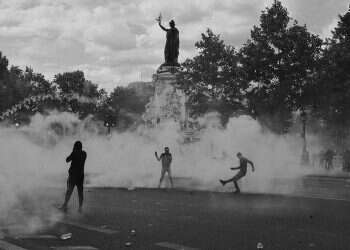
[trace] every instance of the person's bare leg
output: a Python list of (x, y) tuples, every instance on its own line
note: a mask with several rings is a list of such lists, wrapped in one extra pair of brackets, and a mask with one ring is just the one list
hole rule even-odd
[(235, 179), (234, 178), (230, 178), (232, 179), (224, 180), (221, 179), (219, 180), (223, 186), (230, 182), (231, 182)]
[(164, 176), (165, 173), (163, 169), (162, 170), (161, 175), (159, 183), (158, 188), (161, 188), (161, 183), (163, 182)]
[(173, 183), (172, 174), (171, 176), (171, 172), (169, 169), (168, 174), (171, 185), (172, 189), (174, 187)]
[(69, 187), (66, 192), (65, 196), (65, 200), (63, 206), (63, 207), (67, 207), (69, 201), (71, 196), (74, 189), (74, 186), (73, 185)]
[(77, 186), (79, 201), (79, 210), (78, 210), (81, 214), (82, 210), (83, 202), (84, 197), (83, 194), (83, 184), (81, 184), (77, 185)]
[(65, 196), (65, 200), (63, 204), (60, 208), (61, 209), (65, 212), (67, 211), (67, 206), (71, 196), (74, 189), (74, 185), (68, 181), (67, 182), (67, 190)]
[(238, 185), (237, 181), (233, 181), (234, 185), (236, 189), (234, 193), (240, 193), (240, 189)]

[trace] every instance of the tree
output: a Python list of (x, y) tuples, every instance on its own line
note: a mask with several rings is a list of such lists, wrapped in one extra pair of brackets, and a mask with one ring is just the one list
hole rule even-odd
[(109, 99), (110, 97), (110, 105), (113, 107), (117, 107), (128, 112), (134, 113), (141, 114), (145, 111), (145, 105), (136, 94), (136, 92), (134, 89), (125, 87), (117, 86), (111, 93)]
[(81, 71), (76, 71), (72, 72), (67, 72), (60, 74), (55, 75), (53, 83), (57, 84), (57, 85), (62, 94), (71, 94), (75, 93), (81, 95), (83, 94), (84, 89), (85, 77), (83, 72)]
[(122, 130), (129, 128), (134, 124), (140, 122), (143, 113), (144, 113), (147, 100), (142, 96), (136, 93), (135, 89), (128, 87), (124, 87), (118, 86), (108, 95), (104, 90), (100, 91), (101, 96), (97, 111), (96, 118), (100, 120), (103, 120), (106, 126), (117, 127), (117, 129)]
[(300, 26), (296, 21), (291, 25), (287, 9), (283, 7), (280, 1), (275, 1), (272, 7), (264, 9), (260, 17), (260, 26), (254, 26), (251, 32), (251, 37), (240, 50), (240, 61), (245, 72), (246, 81), (250, 82), (251, 90), (248, 94), (248, 103), (251, 113), (258, 117), (262, 122), (276, 132), (283, 133), (289, 127), (292, 111), (300, 109), (304, 109), (311, 104), (308, 97), (311, 94), (309, 86), (316, 71), (322, 45), (322, 41), (319, 37), (308, 32), (306, 26)]
[(227, 116), (231, 115), (233, 111), (243, 107), (242, 102), (244, 96), (243, 93), (247, 86), (244, 82), (240, 81), (241, 77), (241, 72), (238, 66), (238, 58), (235, 49), (231, 46), (226, 45), (219, 35), (214, 34), (209, 28), (206, 32), (201, 34), (202, 39), (194, 44), (198, 51), (198, 55), (191, 59), (187, 59), (182, 65), (183, 69), (182, 79), (180, 80), (185, 91), (188, 96), (188, 106), (192, 115), (199, 115), (211, 110), (219, 111)]
[(337, 25), (332, 32), (332, 38), (327, 40), (327, 43), (323, 54), (317, 87), (317, 99), (315, 103), (315, 112), (325, 123), (327, 129), (333, 131), (333, 137), (339, 138), (337, 143), (343, 144), (343, 140), (347, 138), (350, 124), (350, 74), (349, 70), (350, 66), (350, 9), (343, 15), (339, 15), (339, 20)]
[(32, 68), (28, 67), (27, 66), (24, 72), (24, 79), (25, 81), (30, 83), (31, 87), (31, 95), (38, 95), (42, 94), (44, 95), (49, 94), (53, 94), (54, 93), (56, 89), (55, 88), (51, 82), (45, 79), (44, 75), (43, 75), (39, 73), (35, 73)]
[(97, 84), (95, 84), (88, 80), (85, 80), (83, 84), (83, 88), (81, 94), (82, 95), (86, 97), (93, 98), (98, 98), (104, 93), (100, 92), (100, 91)]
[(8, 59), (6, 58), (7, 57), (2, 55), (2, 52), (0, 52), (0, 80), (4, 80), (6, 77), (8, 73)]
[(26, 81), (25, 81), (23, 72), (20, 68), (16, 66), (12, 66), (8, 70), (8, 61), (6, 57), (2, 56), (0, 51), (0, 111), (2, 112), (14, 105), (22, 100), (30, 94), (30, 84)]
[(79, 114), (81, 118), (85, 117), (90, 114), (94, 114), (97, 110), (96, 106), (100, 98), (104, 95), (104, 91), (98, 90), (98, 85), (86, 80), (83, 72), (78, 70), (79, 71), (67, 72), (55, 75), (53, 82), (56, 84), (61, 96), (64, 100), (68, 97), (72, 95), (76, 97), (74, 99), (70, 99), (63, 104), (63, 109), (67, 109)]

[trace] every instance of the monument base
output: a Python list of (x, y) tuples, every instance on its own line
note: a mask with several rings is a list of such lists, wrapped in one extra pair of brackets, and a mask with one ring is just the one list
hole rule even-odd
[(153, 76), (153, 83), (155, 87), (155, 93), (151, 100), (146, 106), (146, 111), (143, 118), (147, 124), (155, 126), (159, 123), (166, 120), (172, 120), (176, 122), (180, 122), (182, 126), (186, 121), (186, 110), (185, 105), (186, 101), (186, 97), (183, 90), (175, 87), (179, 84), (178, 81), (179, 77), (180, 67), (176, 66), (171, 66), (161, 65)]

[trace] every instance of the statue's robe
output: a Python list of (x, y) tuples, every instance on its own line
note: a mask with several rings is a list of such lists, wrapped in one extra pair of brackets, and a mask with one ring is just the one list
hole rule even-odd
[(179, 45), (179, 32), (177, 28), (169, 28), (171, 29), (167, 29), (166, 39), (166, 43), (164, 51), (165, 61), (165, 65), (176, 66), (178, 65)]

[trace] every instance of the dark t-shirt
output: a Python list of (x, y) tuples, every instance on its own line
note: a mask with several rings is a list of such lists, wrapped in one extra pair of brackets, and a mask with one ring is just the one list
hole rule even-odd
[(69, 175), (72, 177), (80, 177), (78, 178), (84, 177), (84, 168), (85, 162), (87, 155), (85, 151), (75, 152), (74, 151), (67, 157), (66, 162), (71, 162), (71, 164), (69, 170)]
[(244, 157), (243, 156), (240, 160), (240, 171), (244, 174), (246, 174), (247, 170), (247, 166), (248, 160)]

